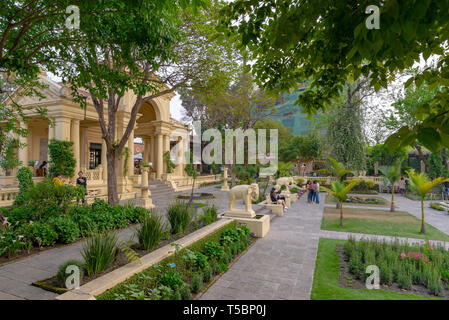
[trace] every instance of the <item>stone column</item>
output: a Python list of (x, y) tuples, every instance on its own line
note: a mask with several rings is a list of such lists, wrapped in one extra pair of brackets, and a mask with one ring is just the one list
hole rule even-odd
[(144, 162), (149, 163), (150, 161), (150, 157), (151, 149), (149, 141), (149, 138), (145, 138), (143, 139), (144, 145), (144, 155), (143, 160)]
[(133, 175), (134, 177), (134, 129), (131, 133), (129, 138), (128, 141), (129, 156), (128, 163), (128, 176), (130, 179)]
[(77, 119), (72, 119), (71, 124), (71, 141), (74, 142), (73, 146), (73, 150), (76, 162), (75, 169), (75, 180), (80, 169), (80, 121)]
[(155, 168), (155, 156), (156, 148), (155, 143), (156, 145), (156, 140), (153, 134), (150, 138), (149, 155), (149, 163), (150, 161), (153, 165), (153, 168)]
[[(21, 161), (21, 166), (27, 166), (28, 164), (28, 135), (25, 137), (19, 135), (18, 139), (19, 139), (21, 146), (18, 151), (18, 156), (20, 163)], [(22, 121), (21, 120), (19, 124), (21, 129), (26, 129), (27, 131), (28, 127), (27, 123), (26, 123)]]
[(425, 165), (424, 161), (421, 160), (421, 173), (425, 173), (426, 166)]
[[(168, 135), (164, 135), (163, 138), (163, 154), (164, 154), (168, 151), (170, 151), (170, 136)], [(164, 160), (163, 165), (163, 171), (164, 173), (168, 173), (168, 170), (167, 165)]]
[(377, 176), (379, 172), (378, 167), (379, 169), (379, 162), (376, 161), (374, 164), (374, 175)]
[(55, 121), (55, 139), (67, 141), (70, 141), (70, 124), (71, 122), (69, 118), (62, 117), (58, 117)]
[(103, 174), (102, 178), (105, 184), (106, 182), (107, 184), (107, 171), (108, 173), (107, 166), (107, 148), (106, 143), (103, 138), (102, 143), (101, 160), (101, 164), (103, 169), (102, 174)]
[(223, 191), (229, 191), (229, 187), (227, 182), (228, 176), (228, 168), (226, 167), (224, 168), (223, 177), (223, 185), (221, 189)]
[(157, 151), (155, 155), (156, 161), (156, 167), (157, 177), (159, 180), (162, 176), (163, 172), (163, 138), (162, 134), (157, 134)]
[[(49, 124), (48, 133), (48, 145), (51, 141), (51, 140), (55, 138), (55, 127)], [(51, 160), (50, 159), (49, 151), (47, 151), (47, 161)], [(53, 122), (54, 122), (54, 119), (52, 118), (49, 119)]]

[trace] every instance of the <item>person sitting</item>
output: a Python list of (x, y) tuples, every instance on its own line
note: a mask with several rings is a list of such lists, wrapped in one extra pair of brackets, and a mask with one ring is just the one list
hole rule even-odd
[(272, 188), (270, 192), (270, 196), (271, 200), (273, 203), (277, 203), (279, 199), (280, 200), (281, 200), (282, 205), (284, 210), (288, 210), (288, 207), (286, 207), (285, 202), (285, 197), (279, 195), (280, 191), (277, 193), (275, 190), (275, 188)]
[(52, 183), (53, 181), (54, 186), (62, 186), (63, 184), (62, 179), (62, 175), (60, 173), (56, 173), (55, 177), (52, 179)]
[(44, 160), (40, 166), (39, 165), (37, 172), (38, 170), (38, 176), (46, 176), (46, 174), (47, 168), (46, 170), (47, 165), (47, 161)]

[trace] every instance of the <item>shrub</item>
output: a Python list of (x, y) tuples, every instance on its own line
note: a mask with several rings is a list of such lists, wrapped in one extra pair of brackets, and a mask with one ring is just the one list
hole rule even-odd
[(305, 183), (305, 179), (301, 178), (297, 178), (296, 180), (296, 184), (299, 186), (300, 186)]
[(207, 283), (211, 280), (212, 276), (212, 271), (210, 267), (208, 265), (207, 267), (203, 269), (203, 280), (206, 284)]
[(195, 267), (197, 270), (201, 270), (206, 268), (210, 265), (209, 264), (206, 256), (200, 252), (196, 252), (194, 253), (196, 257), (195, 262)]
[(62, 243), (70, 243), (74, 242), (78, 239), (80, 235), (80, 231), (78, 225), (74, 222), (72, 218), (68, 216), (56, 216), (58, 217), (50, 218), (49, 222), (58, 235), (58, 241)]
[(182, 287), (184, 285), (184, 281), (182, 279), (181, 274), (172, 270), (169, 270), (160, 277), (158, 282), (162, 285), (169, 287), (175, 291)]
[(142, 222), (140, 227), (136, 232), (140, 246), (146, 250), (151, 250), (157, 247), (161, 239), (164, 234), (165, 229), (161, 217), (156, 214), (151, 213), (146, 215)]
[(67, 267), (73, 265), (78, 267), (80, 272), (80, 282), (84, 275), (84, 263), (78, 260), (70, 260), (61, 265), (58, 269), (58, 272), (56, 276), (58, 282), (61, 287), (66, 287), (66, 281), (67, 277), (71, 275), (71, 274), (66, 273)]
[(217, 261), (221, 259), (224, 253), (223, 247), (218, 243), (213, 241), (211, 241), (206, 243), (202, 251), (201, 251), (208, 259), (209, 260), (217, 260)]
[(49, 172), (50, 176), (54, 176), (56, 173), (60, 173), (61, 175), (69, 177), (73, 177), (76, 164), (74, 153), (72, 149), (73, 141), (65, 141), (61, 140), (51, 139), (49, 145), (48, 143), (50, 161), (49, 162)]
[(190, 300), (192, 296), (190, 288), (187, 284), (184, 283), (184, 284), (180, 289), (181, 298), (184, 300)]
[(217, 214), (217, 210), (215, 206), (214, 205), (210, 207), (203, 208), (203, 215), (202, 213), (201, 219), (205, 225), (207, 225), (217, 221), (218, 217)]
[(117, 250), (118, 238), (115, 233), (105, 233), (107, 234), (95, 233), (91, 238), (87, 239), (82, 249), (81, 253), (85, 261), (86, 269), (88, 275), (96, 274), (106, 270), (113, 264), (116, 258), (117, 254)]
[(6, 253), (9, 258), (14, 256), (21, 251), (21, 250), (25, 245), (24, 237), (13, 230), (12, 226), (7, 226), (4, 230), (0, 230), (0, 256)]
[(23, 230), (26, 237), (36, 245), (40, 246), (51, 246), (55, 244), (58, 238), (58, 233), (53, 229), (51, 225), (45, 222), (37, 221), (30, 224), (24, 225)]
[(177, 201), (169, 205), (167, 209), (167, 217), (171, 227), (171, 232), (174, 234), (182, 234), (185, 230), (191, 221), (192, 217), (192, 210), (187, 204)]
[(192, 292), (197, 293), (199, 292), (203, 285), (203, 277), (202, 273), (194, 273), (192, 280)]
[(33, 177), (33, 173), (31, 169), (27, 167), (22, 167), (18, 170), (17, 174), (17, 178), (19, 182), (19, 192), (14, 202), (14, 205), (18, 205), (22, 203), (23, 201), (24, 194), (29, 188), (33, 186), (33, 182), (32, 177)]
[(85, 192), (84, 188), (81, 186), (65, 185), (59, 186), (55, 186), (49, 179), (47, 179), (31, 187), (24, 193), (23, 200), (23, 205), (28, 207), (35, 211), (39, 219), (51, 216), (67, 213), (71, 207), (75, 205), (74, 200), (80, 200), (84, 198)]

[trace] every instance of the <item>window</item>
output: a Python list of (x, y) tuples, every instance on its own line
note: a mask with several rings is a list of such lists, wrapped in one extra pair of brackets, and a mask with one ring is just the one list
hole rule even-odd
[(89, 169), (94, 169), (99, 165), (100, 165), (102, 160), (101, 158), (102, 144), (98, 143), (90, 143), (89, 152)]

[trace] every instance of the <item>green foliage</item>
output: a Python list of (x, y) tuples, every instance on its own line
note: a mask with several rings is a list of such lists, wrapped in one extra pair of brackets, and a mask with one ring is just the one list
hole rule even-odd
[(139, 228), (138, 228), (136, 232), (140, 246), (146, 250), (151, 250), (155, 248), (159, 245), (161, 239), (165, 231), (165, 227), (162, 221), (162, 218), (153, 212), (151, 212), (144, 217)]
[(311, 161), (318, 158), (322, 155), (323, 151), (323, 147), (321, 142), (317, 135), (313, 133), (311, 133), (306, 136), (293, 136), (283, 140), (279, 139), (280, 143), (279, 148), (279, 156), (281, 160), (285, 162), (292, 161), (306, 162)]
[(117, 250), (118, 238), (115, 233), (107, 233), (103, 234), (99, 233), (95, 233), (92, 237), (87, 239), (82, 249), (81, 254), (84, 259), (86, 271), (89, 276), (102, 272), (109, 268), (114, 262), (116, 258), (117, 254)]
[(19, 182), (19, 193), (16, 198), (13, 205), (17, 205), (24, 201), (23, 200), (24, 195), (28, 190), (29, 188), (33, 186), (33, 182), (32, 177), (33, 177), (33, 173), (31, 169), (27, 167), (22, 167), (18, 170), (17, 174), (17, 178)]
[(51, 139), (48, 146), (49, 150), (49, 155), (50, 159), (49, 164), (49, 172), (50, 176), (54, 177), (56, 173), (60, 173), (62, 176), (73, 177), (76, 164), (75, 156), (72, 150), (73, 142), (71, 141), (64, 141), (53, 139)]
[(20, 147), (20, 143), (18, 139), (12, 138), (14, 139), (9, 139), (6, 143), (5, 152), (4, 150), (3, 156), (0, 162), (0, 166), (7, 171), (7, 173), (12, 169), (13, 169), (19, 166), (20, 164), (17, 151)]
[(74, 242), (79, 238), (80, 234), (79, 228), (77, 223), (73, 221), (73, 219), (69, 216), (62, 215), (60, 216), (53, 217), (49, 219), (49, 222), (58, 235), (58, 241), (62, 243), (70, 243)]
[(441, 151), (445, 153), (445, 157), (441, 156), (443, 155), (439, 153), (431, 153), (428, 158), (429, 170), (429, 177), (433, 179), (440, 177), (442, 177), (449, 178), (449, 171), (445, 165), (443, 159), (449, 157), (449, 153), (446, 149)]
[(217, 209), (214, 204), (210, 207), (206, 207), (202, 209), (202, 214), (196, 217), (195, 222), (197, 226), (205, 226), (217, 221), (218, 217), (218, 214)]
[(37, 221), (30, 224), (24, 225), (22, 229), (24, 233), (26, 238), (31, 240), (34, 244), (40, 247), (47, 246), (51, 246), (56, 243), (59, 236), (57, 232), (53, 228), (50, 224), (41, 221)]
[(198, 272), (193, 275), (192, 282), (192, 290), (194, 293), (198, 293), (202, 287), (203, 285), (203, 274)]
[(120, 252), (124, 254), (128, 260), (128, 262), (137, 262), (141, 264), (143, 264), (142, 263), (137, 252), (132, 249), (128, 244), (129, 243), (125, 242), (122, 238), (119, 238), (118, 241), (118, 248), (120, 251)]
[(55, 186), (49, 179), (45, 179), (45, 180), (33, 186), (31, 186), (25, 191), (21, 200), (21, 205), (31, 208), (33, 210), (41, 217), (49, 216), (56, 213), (61, 214), (67, 213), (70, 208), (76, 205), (75, 200), (79, 201), (85, 197), (85, 191), (83, 187), (70, 185)]
[(130, 152), (128, 147), (124, 147), (123, 151), (119, 158), (120, 159), (124, 158), (123, 167), (123, 176), (126, 177), (128, 173), (128, 165), (130, 156)]
[(378, 144), (368, 148), (368, 158), (371, 165), (374, 166), (374, 163), (377, 162), (381, 165), (388, 166), (392, 165), (394, 162), (398, 161), (402, 162), (408, 159), (408, 153), (407, 148), (402, 148), (391, 152), (385, 144)]
[(71, 266), (75, 266), (79, 268), (80, 274), (80, 282), (84, 275), (84, 263), (78, 260), (70, 260), (66, 262), (59, 266), (56, 278), (60, 286), (61, 287), (65, 288), (66, 286), (66, 279), (72, 274), (70, 273), (66, 273), (67, 267)]
[(219, 260), (223, 257), (224, 253), (224, 249), (223, 248), (219, 243), (211, 241), (211, 242), (206, 243), (202, 251), (201, 251), (208, 259), (209, 260)]
[(351, 170), (347, 169), (344, 165), (332, 157), (328, 156), (330, 157), (327, 157), (327, 167), (332, 176), (337, 177), (340, 182), (344, 180), (349, 176), (347, 175), (353, 174)]
[(167, 173), (172, 173), (174, 168), (176, 167), (176, 164), (172, 161), (171, 160), (170, 151), (165, 151), (163, 155), (163, 160), (166, 165), (167, 171)]
[(182, 234), (190, 223), (192, 219), (192, 209), (188, 204), (178, 201), (175, 202), (170, 204), (167, 209), (167, 218), (170, 224), (171, 228), (171, 232), (174, 234)]
[(8, 225), (4, 229), (0, 229), (0, 256), (6, 254), (10, 258), (17, 254), (25, 247), (26, 243), (24, 239), (24, 236), (19, 234), (15, 231), (13, 227)]

